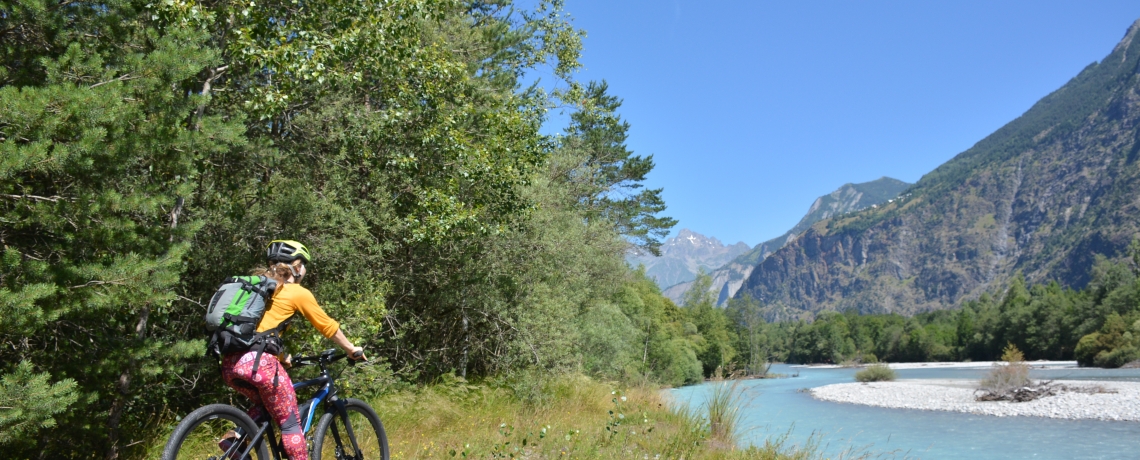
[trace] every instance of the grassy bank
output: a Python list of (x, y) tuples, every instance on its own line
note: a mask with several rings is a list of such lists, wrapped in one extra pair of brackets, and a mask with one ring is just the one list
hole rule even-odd
[[(732, 408), (714, 407), (712, 413), (728, 414), (709, 423), (707, 406), (696, 409), (676, 409), (659, 389), (649, 386), (621, 386), (572, 375), (545, 379), (531, 377), (502, 380), (475, 385), (456, 379), (430, 386), (395, 393), (372, 401), (387, 426), (393, 459), (446, 458), (688, 458), (795, 459), (816, 457), (813, 448), (801, 449), (785, 448), (778, 442), (770, 442), (767, 446), (738, 449), (732, 434), (723, 428), (732, 425)], [(740, 400), (729, 396), (728, 402)]]
[[(822, 459), (814, 442), (807, 446), (786, 446), (782, 439), (770, 439), (762, 446), (738, 448), (737, 423), (744, 400), (735, 381), (721, 382), (710, 391), (709, 403), (694, 408), (674, 404), (662, 390), (652, 384), (628, 385), (599, 381), (580, 375), (543, 376), (532, 374), (472, 383), (448, 375), (433, 385), (403, 388), (368, 400), (382, 418), (388, 435), (393, 459), (508, 458), (546, 459), (563, 458), (605, 459)], [(142, 458), (157, 458), (176, 420), (156, 424)], [(842, 458), (863, 458), (859, 455), (846, 455)]]

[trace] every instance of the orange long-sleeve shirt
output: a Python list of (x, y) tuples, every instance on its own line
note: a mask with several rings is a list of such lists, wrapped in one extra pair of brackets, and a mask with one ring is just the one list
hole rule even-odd
[(300, 313), (323, 335), (327, 338), (331, 338), (339, 329), (339, 323), (327, 315), (317, 302), (311, 291), (295, 283), (278, 287), (267, 310), (264, 314), (257, 328), (257, 332), (262, 332), (276, 327), (296, 313)]

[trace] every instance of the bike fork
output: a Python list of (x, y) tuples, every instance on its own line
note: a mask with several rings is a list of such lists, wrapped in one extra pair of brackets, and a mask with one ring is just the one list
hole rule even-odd
[[(355, 459), (359, 457), (361, 453), (360, 449), (358, 445), (354, 431), (348, 418), (348, 413), (344, 401), (337, 398), (332, 401), (337, 409), (338, 415), (341, 419), (347, 433), (347, 437), (351, 444), (353, 454), (352, 458)], [(338, 459), (344, 455), (345, 447), (335, 423), (334, 422), (331, 426), (336, 444), (339, 451)]]

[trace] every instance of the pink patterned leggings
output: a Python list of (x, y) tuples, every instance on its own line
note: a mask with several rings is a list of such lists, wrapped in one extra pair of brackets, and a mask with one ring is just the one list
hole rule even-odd
[[(265, 420), (265, 410), (279, 426), (282, 434), (282, 442), (290, 460), (308, 460), (308, 451), (301, 427), (296, 395), (290, 377), (274, 355), (266, 354), (262, 355), (256, 372), (252, 372), (256, 351), (224, 355), (222, 363), (222, 372), (225, 383), (250, 399), (253, 404), (246, 412), (258, 422)], [(276, 386), (273, 384), (276, 376)]]

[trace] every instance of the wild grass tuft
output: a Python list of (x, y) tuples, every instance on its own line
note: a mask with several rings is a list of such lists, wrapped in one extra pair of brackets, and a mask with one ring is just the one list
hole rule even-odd
[(885, 364), (874, 364), (854, 374), (855, 375), (855, 379), (860, 382), (894, 381), (896, 377), (895, 371)]
[(742, 416), (741, 407), (744, 401), (743, 394), (739, 386), (741, 380), (733, 380), (729, 381), (721, 380), (713, 382), (708, 398), (705, 403), (708, 418), (710, 438), (729, 445), (735, 445), (737, 441), (737, 427)]

